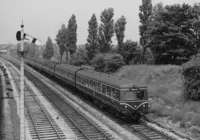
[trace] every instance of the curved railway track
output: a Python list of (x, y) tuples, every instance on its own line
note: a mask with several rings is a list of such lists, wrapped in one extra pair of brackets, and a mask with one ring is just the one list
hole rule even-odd
[[(38, 98), (37, 97), (28, 85), (25, 82), (25, 103), (25, 115), (28, 121), (29, 130), (32, 138), (33, 139), (43, 140), (41, 139), (50, 140), (54, 139), (58, 140), (62, 140), (66, 139), (65, 135), (63, 134), (61, 130), (55, 122), (54, 120), (45, 108), (40, 102)], [(12, 69), (11, 69), (9, 65), (7, 65), (10, 70), (12, 76), (18, 91), (20, 91), (19, 78), (20, 77), (18, 73)]]
[[(56, 95), (56, 91), (54, 91), (48, 87), (36, 77), (31, 74), (30, 72), (26, 71), (26, 76), (33, 81), (34, 81), (34, 83), (51, 102), (57, 109), (59, 109), (65, 119), (65, 120), (74, 132), (77, 135), (78, 139), (85, 140), (109, 140), (113, 139), (112, 136), (100, 127), (98, 125), (83, 114), (81, 112), (74, 108), (63, 99), (64, 98), (57, 94)], [(19, 68), (19, 65), (15, 63), (12, 62), (15, 66)]]

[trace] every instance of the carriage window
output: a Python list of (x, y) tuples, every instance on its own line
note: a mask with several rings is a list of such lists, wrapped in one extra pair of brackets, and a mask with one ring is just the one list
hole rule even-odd
[(97, 87), (97, 91), (100, 92), (101, 92), (101, 85), (98, 81)]
[(89, 87), (89, 79), (86, 79), (86, 86)]
[(76, 82), (79, 83), (79, 76), (76, 77)]
[(111, 88), (110, 90), (111, 94), (111, 98), (114, 98), (115, 94), (115, 88)]
[(82, 84), (85, 85), (85, 78), (82, 78)]
[(79, 84), (81, 84), (81, 77), (79, 77)]
[(119, 100), (119, 90), (114, 88), (112, 88), (111, 95), (111, 97), (117, 100)]
[(80, 83), (82, 86), (82, 77), (80, 77)]
[(95, 89), (95, 83), (92, 79), (92, 88)]
[(78, 80), (77, 80), (80, 85), (81, 83), (81, 78), (82, 77), (78, 76)]
[(93, 82), (95, 83), (95, 90), (98, 90), (98, 83), (97, 82)]
[(99, 82), (95, 82), (95, 89), (96, 91), (100, 91), (100, 83)]
[(105, 94), (106, 94), (107, 90), (106, 85), (103, 84), (102, 87), (102, 93)]
[(92, 80), (89, 80), (89, 87), (92, 88)]
[(120, 90), (116, 89), (116, 96), (115, 96), (118, 101), (120, 98)]
[(108, 85), (107, 88), (107, 94), (105, 95), (110, 96), (111, 92), (111, 89)]

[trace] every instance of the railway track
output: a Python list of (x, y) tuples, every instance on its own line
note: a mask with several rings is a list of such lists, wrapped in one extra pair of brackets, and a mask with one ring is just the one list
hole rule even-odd
[[(25, 115), (28, 121), (29, 130), (31, 135), (32, 139), (43, 140), (41, 139), (50, 140), (54, 139), (58, 140), (62, 140), (66, 139), (65, 135), (62, 132), (62, 131), (48, 112), (43, 105), (42, 105), (37, 97), (28, 85), (25, 82), (25, 103)], [(20, 81), (19, 74), (13, 69), (11, 69), (11, 66), (7, 65), (10, 70), (12, 76), (18, 91), (20, 91), (20, 84), (19, 86)]]
[[(54, 91), (48, 87), (36, 77), (31, 74), (30, 72), (26, 72), (26, 76), (33, 81), (38, 88), (41, 89), (42, 93), (48, 98), (57, 109), (59, 109), (65, 119), (65, 120), (80, 140), (109, 140), (113, 139), (111, 135), (104, 130), (94, 122), (88, 118), (78, 110), (74, 108), (69, 104), (59, 95)], [(13, 63), (13, 64), (19, 68), (16, 63)]]
[(176, 139), (172, 138), (169, 136), (149, 126), (142, 120), (139, 122), (137, 123), (139, 124), (132, 124), (131, 127), (132, 130), (143, 137), (144, 138), (146, 139), (144, 140), (174, 140)]

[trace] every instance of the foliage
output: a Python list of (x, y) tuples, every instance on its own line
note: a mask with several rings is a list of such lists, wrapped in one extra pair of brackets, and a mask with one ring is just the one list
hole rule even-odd
[(45, 51), (44, 49), (42, 56), (43, 54), (43, 58), (49, 60), (53, 57), (54, 53), (54, 50), (52, 41), (50, 37), (48, 37), (46, 44), (46, 46)]
[(89, 60), (92, 60), (98, 51), (98, 33), (97, 35), (98, 31), (98, 25), (97, 20), (95, 14), (93, 14), (89, 22), (88, 21), (89, 26), (88, 31), (89, 34), (88, 35), (87, 41), (88, 43), (86, 48), (87, 52), (87, 53)]
[(199, 49), (200, 47), (200, 2), (199, 4), (195, 4), (192, 9), (193, 13), (193, 14), (195, 17), (192, 22), (192, 26), (195, 38), (196, 38), (195, 41), (195, 47)]
[(104, 72), (105, 66), (105, 61), (103, 55), (104, 54), (100, 54), (96, 55), (92, 61), (92, 63), (91, 63), (93, 68), (95, 68), (93, 69), (100, 72)]
[(124, 65), (123, 59), (121, 55), (117, 54), (110, 54), (106, 53), (108, 54), (98, 54), (92, 61), (92, 65), (94, 69), (95, 70), (100, 72), (111, 73), (115, 72), (121, 67)]
[(120, 49), (119, 53), (122, 55), (124, 60), (125, 64), (129, 64), (132, 60), (132, 63), (134, 60), (134, 63), (137, 63), (140, 59), (141, 54), (139, 49), (138, 46), (137, 42), (134, 42), (130, 40), (127, 40)]
[(105, 9), (101, 14), (100, 19), (102, 23), (100, 24), (99, 29), (99, 38), (100, 52), (105, 53), (109, 52), (111, 49), (111, 42), (112, 44), (111, 38), (113, 37), (114, 33), (114, 22), (113, 15), (114, 17), (114, 12), (113, 8), (107, 8), (109, 9)]
[(80, 66), (88, 64), (88, 60), (89, 62), (87, 54), (87, 50), (86, 50), (84, 45), (80, 45), (79, 47), (78, 45), (78, 50), (72, 55), (71, 64), (76, 66)]
[(56, 39), (55, 39), (60, 49), (59, 51), (61, 56), (60, 63), (62, 60), (62, 58), (66, 48), (67, 48), (67, 31), (68, 33), (67, 29), (63, 23), (60, 30), (59, 28), (58, 34), (56, 35)]
[(73, 14), (69, 20), (68, 22), (68, 26), (67, 30), (68, 29), (67, 44), (67, 49), (71, 54), (75, 53), (76, 49), (77, 35), (77, 27), (76, 18), (74, 14)]
[(118, 49), (120, 53), (120, 48), (121, 48), (123, 44), (123, 40), (125, 35), (124, 35), (126, 23), (127, 23), (126, 20), (127, 19), (123, 16), (121, 16), (115, 23), (114, 28), (118, 43)]
[(144, 54), (143, 58), (143, 62), (146, 64), (154, 64), (154, 57), (152, 51), (148, 48), (147, 48)]
[(198, 16), (195, 12), (194, 7), (189, 6), (191, 5), (185, 4), (179, 5), (179, 4), (168, 6), (170, 5), (168, 5), (163, 8), (161, 4), (156, 6), (153, 11), (154, 11), (154, 15), (153, 15), (151, 23), (147, 30), (147, 34), (151, 37), (149, 42), (148, 45), (151, 49), (154, 55), (155, 59), (155, 63), (160, 64), (175, 64), (176, 60), (179, 59), (184, 59), (189, 60), (189, 58), (193, 55), (197, 53), (197, 34), (193, 31), (195, 31), (196, 24), (194, 22), (195, 19), (195, 22)]
[(184, 77), (184, 81), (185, 91), (184, 91), (187, 98), (200, 101), (200, 54), (199, 54), (195, 56), (189, 61), (182, 66), (183, 70), (182, 69), (182, 74)]
[(140, 39), (140, 43), (142, 46), (143, 47), (142, 58), (143, 64), (144, 62), (144, 56), (147, 46), (148, 43), (150, 39), (150, 37), (147, 33), (147, 29), (150, 24), (151, 20), (152, 12), (152, 0), (142, 0), (142, 6), (141, 4), (139, 9), (140, 11), (139, 16), (141, 25), (139, 27), (140, 37), (141, 35)]

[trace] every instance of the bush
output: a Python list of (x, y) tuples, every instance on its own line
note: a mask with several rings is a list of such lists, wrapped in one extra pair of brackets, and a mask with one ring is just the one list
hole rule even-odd
[(199, 102), (200, 98), (200, 54), (198, 54), (195, 56), (189, 61), (182, 66), (182, 74), (184, 78), (184, 91), (185, 97), (193, 100), (198, 100)]
[(200, 115), (196, 115), (194, 116), (196, 117), (192, 118), (192, 124), (198, 126), (200, 126)]
[(97, 71), (104, 72), (105, 65), (105, 61), (103, 57), (103, 54), (100, 54), (96, 56), (92, 61), (92, 67), (95, 68), (93, 69)]
[(70, 64), (77, 66), (87, 65), (88, 63), (87, 51), (86, 50), (83, 46), (82, 48), (80, 48), (72, 55)]
[(118, 53), (122, 55), (125, 63), (125, 64), (129, 65), (127, 64), (134, 64), (138, 63), (141, 56), (141, 52), (139, 47), (138, 46), (137, 42), (131, 41), (132, 40), (128, 40), (123, 44), (124, 45), (119, 48)]
[(117, 54), (98, 54), (92, 61), (92, 65), (94, 69), (95, 70), (100, 72), (111, 73), (115, 72), (121, 67), (125, 64), (124, 63), (121, 55)]

